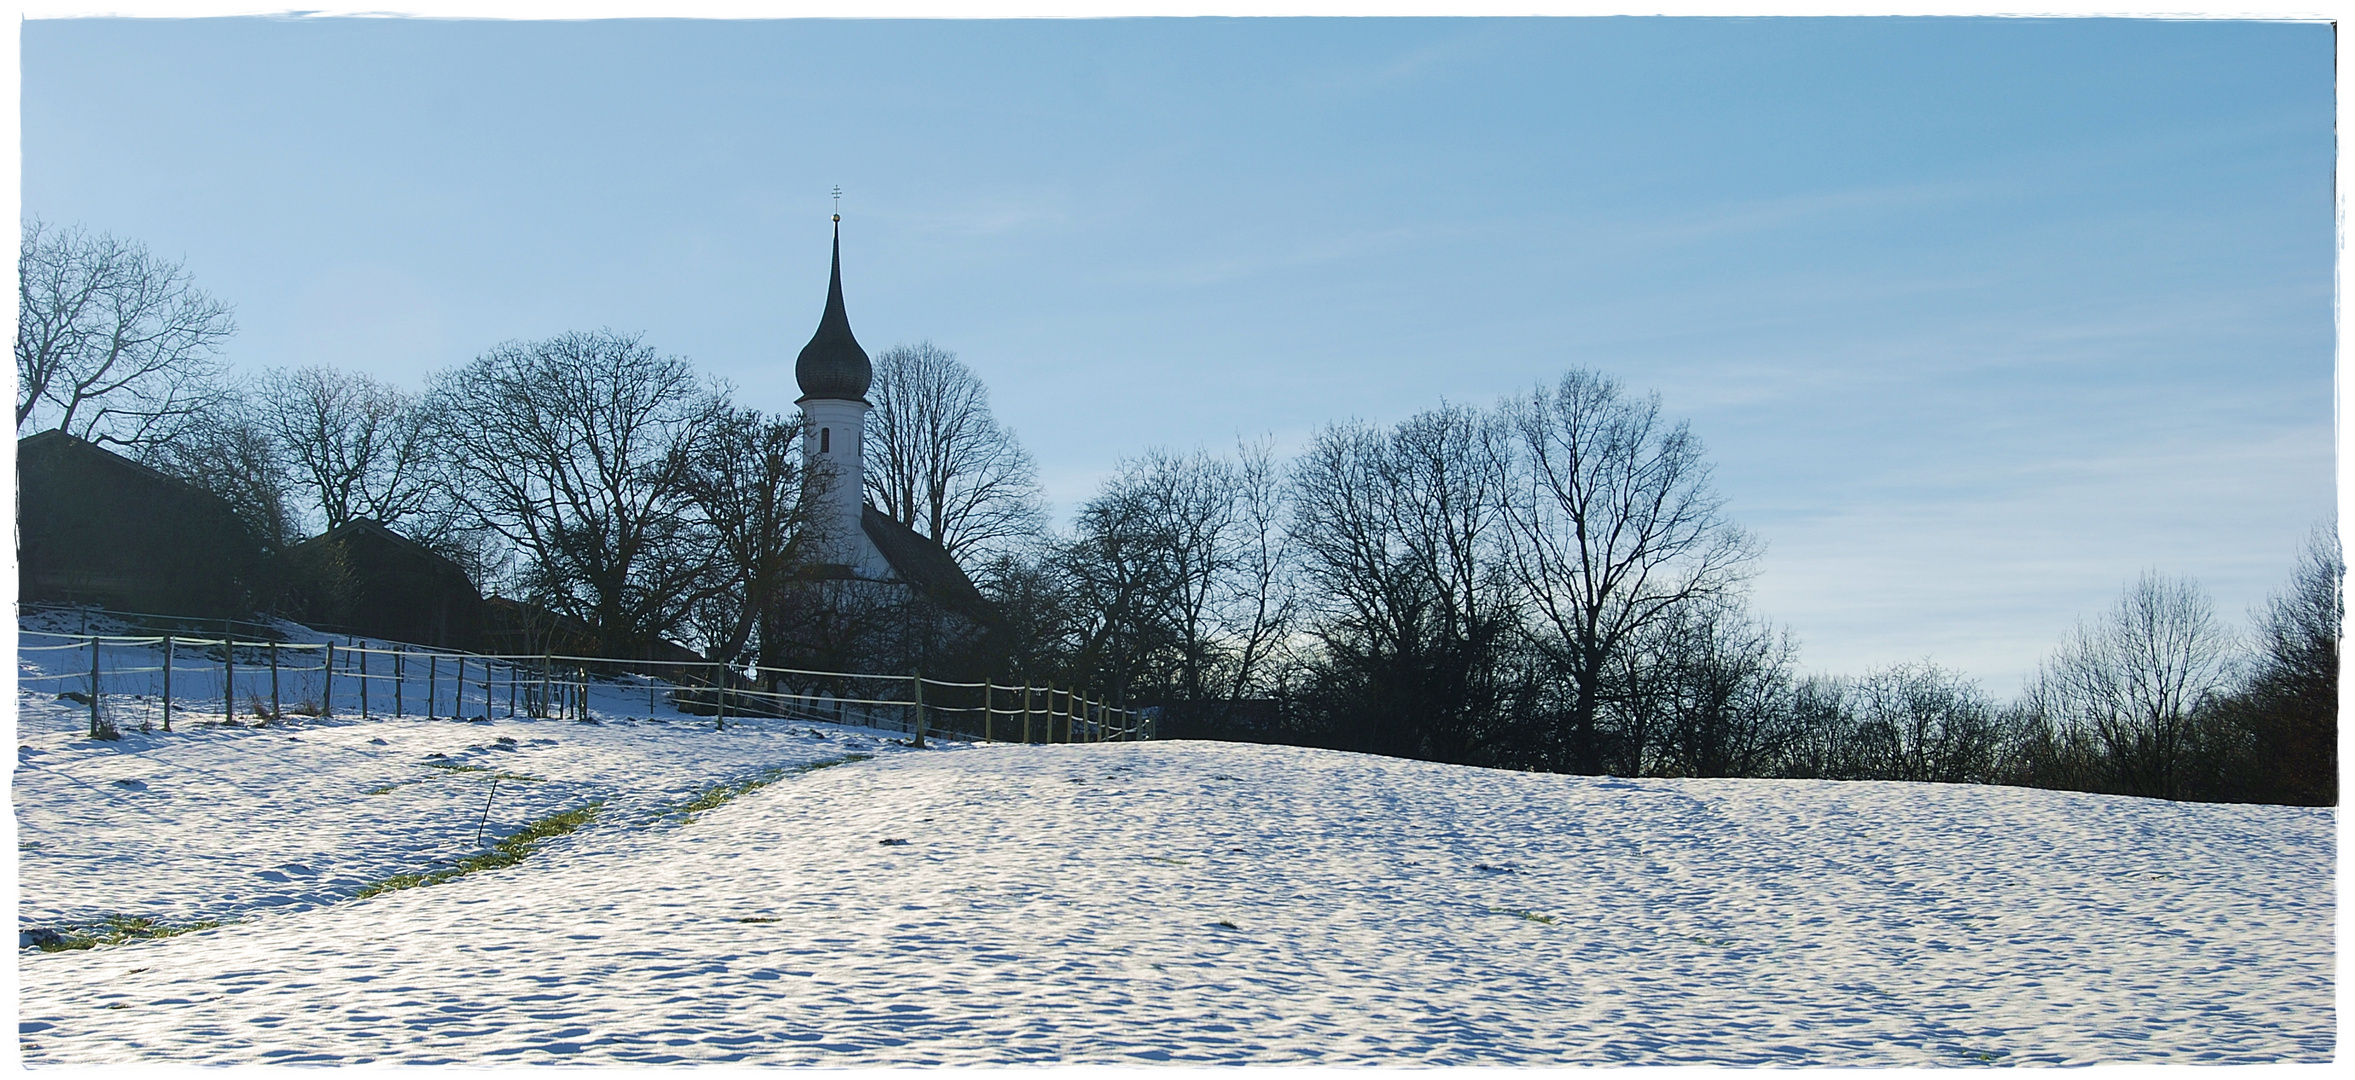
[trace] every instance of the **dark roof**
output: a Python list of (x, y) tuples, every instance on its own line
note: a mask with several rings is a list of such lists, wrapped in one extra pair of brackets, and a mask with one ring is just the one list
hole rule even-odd
[(422, 543), (394, 532), (373, 519), (356, 518), (337, 528), (303, 541), (297, 547), (319, 543), (346, 544), (353, 540), (372, 541), (381, 547), (388, 547), (406, 557), (431, 567), (436, 574), (463, 583), (469, 591), (474, 588), (471, 578), (457, 563)]
[(49, 429), (19, 440), (20, 459), (28, 449), (37, 453), (51, 453), (78, 458), (101, 468), (110, 469), (139, 482), (182, 491), (193, 497), (215, 503), (226, 511), (230, 505), (217, 495), (142, 463), (123, 456), (96, 444), (72, 435), (61, 429)]
[(266, 551), (229, 502), (208, 491), (54, 428), (19, 440), (16, 465), (18, 582), (22, 599), (98, 603), (127, 610), (191, 616), (242, 616), (251, 612), (270, 587)]
[(993, 609), (955, 560), (936, 542), (871, 506), (862, 507), (861, 522), (863, 531), (901, 579), (927, 593), (946, 606), (985, 621), (996, 621)]
[(835, 219), (831, 280), (825, 310), (816, 333), (800, 353), (796, 365), (797, 382), (804, 393), (800, 401), (815, 399), (863, 400), (872, 381), (871, 361), (853, 335), (847, 319), (842, 293), (839, 250), (839, 214)]

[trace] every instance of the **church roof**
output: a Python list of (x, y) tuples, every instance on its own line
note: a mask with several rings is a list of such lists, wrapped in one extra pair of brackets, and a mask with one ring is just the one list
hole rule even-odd
[(938, 543), (868, 504), (862, 507), (861, 529), (900, 579), (926, 593), (945, 606), (986, 622), (995, 622), (995, 611), (957, 562)]
[(800, 353), (796, 365), (797, 382), (803, 393), (801, 401), (815, 399), (862, 400), (873, 379), (870, 359), (853, 336), (843, 302), (840, 267), (839, 214), (835, 218), (831, 280), (825, 309), (818, 330)]

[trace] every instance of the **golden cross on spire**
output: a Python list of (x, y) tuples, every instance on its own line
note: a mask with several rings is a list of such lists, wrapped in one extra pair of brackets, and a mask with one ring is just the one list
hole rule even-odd
[(838, 223), (840, 220), (840, 203), (842, 191), (839, 185), (835, 185), (832, 190), (834, 205), (834, 209), (833, 220)]

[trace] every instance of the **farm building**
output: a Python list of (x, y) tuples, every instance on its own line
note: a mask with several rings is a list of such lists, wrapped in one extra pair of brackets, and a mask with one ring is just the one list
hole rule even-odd
[(357, 519), (291, 547), (283, 556), (289, 588), (284, 607), (287, 616), (318, 628), (432, 647), (473, 651), (481, 644), (485, 604), (471, 579), (455, 562), (412, 539), (400, 535), (371, 519)]
[(20, 439), (17, 450), (19, 595), (23, 601), (94, 604), (117, 610), (178, 616), (237, 617), (248, 615), (269, 598), (272, 570), (263, 545), (224, 499), (63, 431), (51, 430)]

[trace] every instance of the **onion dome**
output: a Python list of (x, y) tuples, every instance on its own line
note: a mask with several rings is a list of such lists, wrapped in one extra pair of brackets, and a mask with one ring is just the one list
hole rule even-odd
[(855, 339), (848, 322), (842, 294), (839, 247), (839, 214), (835, 215), (832, 272), (827, 303), (818, 330), (800, 353), (796, 365), (796, 377), (803, 396), (797, 400), (825, 399), (865, 401), (864, 396), (872, 381), (871, 360)]

